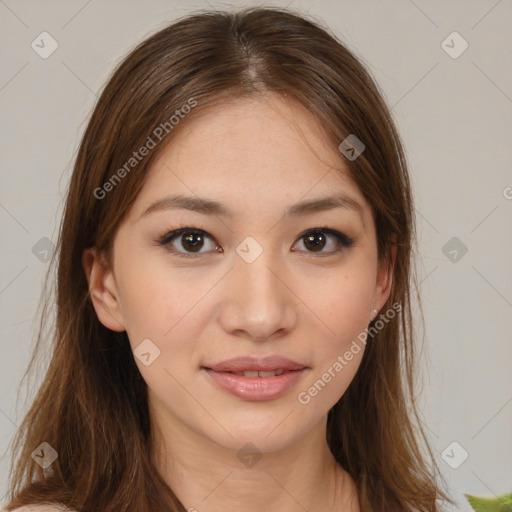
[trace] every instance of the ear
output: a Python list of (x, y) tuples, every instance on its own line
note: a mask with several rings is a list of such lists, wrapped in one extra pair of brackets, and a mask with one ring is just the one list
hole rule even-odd
[(378, 313), (390, 296), (393, 279), (393, 273), (395, 265), (397, 249), (397, 245), (393, 243), (390, 247), (388, 257), (383, 259), (379, 264), (378, 270), (377, 274), (373, 308), (377, 310), (377, 314), (373, 313), (372, 318), (377, 317)]
[(82, 255), (82, 263), (89, 286), (89, 294), (98, 318), (103, 325), (111, 330), (121, 332), (126, 330), (120, 306), (114, 275), (112, 270), (109, 265), (103, 252), (100, 253), (96, 248), (87, 248)]

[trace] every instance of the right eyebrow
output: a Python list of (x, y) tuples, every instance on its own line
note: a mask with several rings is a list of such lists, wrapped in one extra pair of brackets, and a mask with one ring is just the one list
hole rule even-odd
[(179, 209), (184, 209), (194, 211), (206, 215), (218, 215), (232, 218), (234, 217), (234, 213), (218, 202), (209, 199), (189, 196), (176, 195), (174, 196), (170, 196), (157, 200), (148, 207), (141, 216), (142, 217), (152, 212), (164, 210)]

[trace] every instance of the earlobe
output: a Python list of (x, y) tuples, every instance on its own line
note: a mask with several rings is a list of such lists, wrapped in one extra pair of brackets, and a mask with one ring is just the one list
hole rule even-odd
[(117, 289), (113, 273), (106, 260), (104, 254), (99, 252), (96, 248), (87, 248), (82, 255), (82, 263), (86, 276), (89, 287), (89, 295), (99, 320), (106, 327), (114, 331), (122, 332), (126, 330), (118, 299)]

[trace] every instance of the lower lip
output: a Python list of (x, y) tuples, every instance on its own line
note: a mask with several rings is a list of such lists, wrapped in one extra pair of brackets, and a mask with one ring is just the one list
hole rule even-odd
[(246, 377), (227, 372), (219, 372), (204, 368), (205, 370), (220, 387), (234, 396), (250, 401), (262, 401), (275, 399), (279, 397), (295, 386), (302, 377), (305, 370), (287, 371), (278, 376), (263, 378), (265, 377)]

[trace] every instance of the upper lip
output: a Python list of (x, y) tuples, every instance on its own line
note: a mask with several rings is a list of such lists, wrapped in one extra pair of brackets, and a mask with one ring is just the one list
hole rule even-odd
[(305, 369), (306, 366), (284, 357), (278, 356), (270, 356), (263, 358), (259, 358), (247, 356), (229, 359), (213, 365), (204, 366), (205, 368), (220, 372), (262, 371), (275, 371), (279, 370), (288, 371)]

